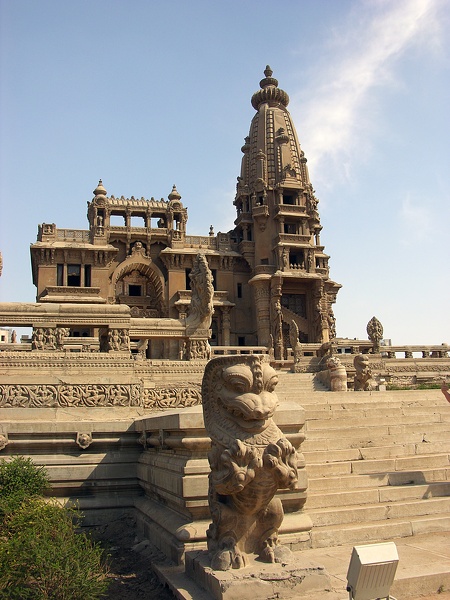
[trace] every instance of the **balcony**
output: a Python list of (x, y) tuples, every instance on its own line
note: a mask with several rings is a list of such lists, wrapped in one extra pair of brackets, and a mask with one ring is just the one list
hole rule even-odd
[(61, 286), (47, 286), (39, 298), (39, 302), (55, 302), (86, 303), (106, 303), (106, 299), (99, 296), (100, 292), (100, 288), (96, 287)]
[(290, 234), (281, 233), (277, 236), (276, 243), (278, 244), (299, 245), (306, 246), (304, 245), (310, 246), (311, 239), (311, 235)]
[(306, 207), (298, 205), (292, 205), (280, 204), (276, 208), (275, 216), (291, 216), (293, 215), (306, 216)]

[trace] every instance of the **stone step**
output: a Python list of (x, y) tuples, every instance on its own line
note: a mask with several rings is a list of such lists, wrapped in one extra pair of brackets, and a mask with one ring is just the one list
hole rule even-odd
[(378, 522), (369, 522), (350, 525), (339, 525), (323, 527), (313, 527), (312, 532), (312, 548), (325, 548), (347, 544), (363, 544), (391, 539), (436, 532), (450, 532), (450, 515), (430, 515), (396, 519), (389, 519)]
[(447, 422), (446, 414), (443, 414), (440, 406), (426, 408), (422, 406), (409, 406), (387, 407), (383, 409), (379, 409), (371, 407), (359, 407), (347, 409), (340, 407), (336, 408), (328, 406), (323, 407), (319, 406), (302, 405), (305, 410), (307, 421), (317, 420), (334, 421), (352, 419), (369, 419), (384, 418), (397, 419), (398, 417), (415, 415), (421, 422), (426, 422), (430, 414), (436, 415), (440, 415), (440, 420)]
[(307, 470), (308, 476), (313, 478), (324, 477), (328, 477), (353, 474), (359, 475), (364, 474), (380, 474), (415, 470), (447, 468), (450, 470), (450, 458), (448, 453), (442, 454), (419, 455), (369, 460), (359, 460), (311, 464), (307, 465)]
[(305, 506), (305, 510), (308, 514), (310, 509), (341, 507), (346, 507), (352, 505), (374, 504), (378, 502), (393, 502), (411, 500), (421, 500), (430, 498), (450, 496), (450, 481), (425, 484), (393, 486), (388, 485), (383, 487), (366, 489), (353, 489), (350, 491), (345, 491), (322, 493), (309, 493), (307, 499)]
[(321, 451), (327, 451), (334, 452), (342, 449), (364, 449), (391, 446), (399, 446), (413, 444), (419, 447), (423, 444), (423, 454), (429, 453), (428, 444), (447, 444), (450, 436), (450, 431), (436, 430), (438, 431), (425, 431), (410, 432), (406, 435), (393, 435), (389, 434), (379, 435), (373, 435), (373, 432), (354, 430), (353, 435), (349, 437), (340, 436), (338, 431), (334, 430), (328, 437), (317, 432), (309, 432), (305, 441), (302, 445), (302, 449), (306, 452)]
[(437, 411), (430, 411), (426, 413), (419, 411), (409, 411), (405, 415), (401, 410), (394, 415), (379, 413), (372, 411), (353, 411), (349, 412), (345, 411), (334, 411), (325, 418), (312, 418), (307, 410), (305, 416), (308, 427), (312, 429), (323, 429), (327, 428), (338, 429), (343, 423), (347, 427), (352, 427), (402, 424), (406, 425), (424, 423), (445, 423), (448, 427), (448, 424), (442, 417), (441, 413)]
[(308, 510), (308, 515), (312, 519), (314, 527), (323, 527), (339, 525), (362, 523), (431, 515), (450, 514), (450, 497), (447, 497), (402, 501), (361, 505), (355, 504), (343, 507), (339, 507), (312, 509)]
[(344, 426), (340, 427), (319, 428), (315, 427), (311, 427), (311, 422), (307, 421), (304, 429), (307, 439), (317, 439), (335, 437), (341, 438), (344, 437), (351, 441), (355, 439), (376, 439), (382, 436), (403, 436), (404, 439), (410, 441), (418, 441), (424, 437), (425, 433), (438, 441), (435, 434), (439, 434), (441, 440), (446, 440), (450, 439), (450, 428), (448, 424), (444, 423), (437, 423), (410, 425), (407, 426), (386, 424), (377, 426), (365, 426), (361, 424), (357, 427), (350, 427)]
[(307, 444), (305, 443), (306, 448), (303, 452), (307, 465), (319, 463), (323, 463), (336, 462), (348, 460), (352, 461), (357, 460), (363, 460), (393, 458), (425, 454), (431, 454), (450, 453), (450, 440), (444, 442), (395, 444), (390, 446), (381, 446), (369, 447), (336, 449), (331, 452), (328, 450), (308, 450)]
[(308, 487), (308, 494), (366, 489), (377, 487), (392, 486), (404, 486), (442, 482), (450, 481), (450, 468), (434, 468), (411, 471), (407, 471), (346, 475), (313, 477), (309, 474)]

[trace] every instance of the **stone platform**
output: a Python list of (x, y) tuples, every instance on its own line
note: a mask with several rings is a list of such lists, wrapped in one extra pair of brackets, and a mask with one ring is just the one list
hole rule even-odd
[[(212, 591), (208, 592), (199, 584), (212, 576), (199, 557), (204, 555), (200, 553), (189, 553), (186, 570), (194, 575), (189, 577), (183, 566), (156, 566), (155, 570), (160, 578), (171, 590), (177, 600), (247, 600), (271, 599), (320, 600), (344, 600), (348, 597), (346, 576), (353, 546), (345, 545), (329, 548), (319, 548), (295, 552), (296, 561), (288, 567), (257, 564), (241, 570), (222, 573), (214, 572), (215, 580), (207, 583)], [(450, 592), (450, 532), (444, 532), (390, 540), (396, 544), (399, 557), (399, 562), (394, 582), (391, 589), (391, 595), (400, 600), (414, 599), (423, 595), (439, 598), (443, 592)], [(191, 560), (198, 561), (197, 567), (187, 566)]]

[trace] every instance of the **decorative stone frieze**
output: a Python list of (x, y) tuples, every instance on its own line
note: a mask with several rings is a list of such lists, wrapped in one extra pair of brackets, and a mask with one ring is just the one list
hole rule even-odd
[(181, 384), (177, 386), (169, 387), (145, 388), (143, 391), (142, 405), (146, 408), (158, 410), (184, 408), (201, 404), (201, 387), (197, 384), (190, 383), (185, 385)]
[(63, 384), (59, 385), (39, 384), (32, 385), (8, 384), (0, 384), (0, 408), (38, 408), (61, 407), (101, 407), (116, 406), (142, 408), (153, 410), (162, 410), (188, 407), (201, 404), (201, 393), (199, 384), (181, 382), (171, 386), (164, 385), (146, 388), (139, 384), (110, 385), (106, 384)]
[(71, 385), (67, 384), (56, 385), (44, 384), (25, 385), (15, 384), (0, 384), (0, 408), (39, 408), (62, 407), (93, 407), (124, 406), (137, 407), (142, 405), (142, 397), (141, 384), (75, 384)]

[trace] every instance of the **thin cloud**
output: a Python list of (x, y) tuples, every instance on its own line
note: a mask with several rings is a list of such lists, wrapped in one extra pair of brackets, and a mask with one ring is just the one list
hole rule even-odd
[(408, 246), (415, 243), (427, 240), (432, 232), (433, 215), (426, 206), (423, 200), (414, 202), (409, 193), (403, 200), (399, 213), (400, 223), (401, 241), (404, 246)]
[(307, 88), (315, 90), (307, 99), (294, 96), (290, 111), (299, 113), (299, 118), (294, 116), (295, 120), (302, 124), (302, 141), (311, 164), (320, 172), (319, 163), (324, 160), (331, 163), (328, 167), (340, 167), (343, 161), (348, 162), (347, 177), (351, 178), (351, 164), (357, 156), (359, 160), (370, 152), (370, 145), (367, 141), (374, 130), (374, 121), (380, 108), (374, 96), (375, 88), (397, 86), (394, 72), (396, 63), (410, 48), (425, 45), (437, 48), (440, 28), (437, 20), (443, 0), (390, 0), (385, 1), (361, 3), (333, 33), (329, 47), (326, 52), (326, 64), (314, 74)]

